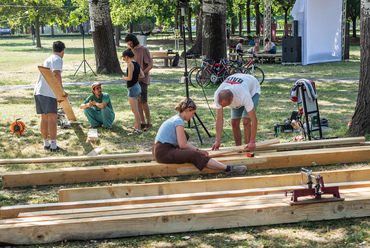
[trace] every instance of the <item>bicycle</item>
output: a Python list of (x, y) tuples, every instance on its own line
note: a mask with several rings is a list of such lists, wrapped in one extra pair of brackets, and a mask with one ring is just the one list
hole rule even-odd
[(188, 81), (193, 87), (197, 87), (198, 85), (197, 80), (196, 82), (196, 77), (197, 73), (201, 68), (201, 66), (199, 66), (198, 67), (196, 58), (200, 56), (199, 55), (191, 54), (192, 55), (188, 55), (188, 57), (189, 59), (194, 58), (195, 64), (195, 66), (189, 70), (188, 75)]
[(230, 68), (227, 66), (228, 62), (227, 59), (221, 59), (219, 63), (215, 63), (215, 61), (211, 59), (207, 59), (209, 60), (203, 60), (200, 70), (198, 70), (196, 78), (197, 82), (201, 87), (205, 87), (209, 85), (211, 81), (213, 85), (224, 80), (230, 75), (237, 72), (234, 68)]
[(246, 64), (242, 57), (243, 55), (244, 54), (239, 54), (241, 57), (241, 59), (232, 61), (233, 63), (233, 65), (231, 66), (237, 65), (238, 68), (242, 68), (246, 69), (241, 73), (245, 73), (250, 74), (255, 77), (258, 81), (260, 85), (264, 82), (264, 77), (265, 79), (264, 72), (258, 67), (254, 65), (260, 61), (257, 59), (255, 59), (256, 57), (254, 53), (253, 56)]

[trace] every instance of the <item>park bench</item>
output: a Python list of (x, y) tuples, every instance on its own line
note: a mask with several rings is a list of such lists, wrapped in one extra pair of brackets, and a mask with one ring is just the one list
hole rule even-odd
[(174, 59), (174, 55), (175, 56), (173, 52), (163, 51), (152, 51), (151, 50), (150, 55), (153, 60), (156, 59), (163, 59), (164, 61), (164, 67), (168, 67), (169, 65), (168, 61), (170, 60), (170, 63), (172, 63), (172, 59)]

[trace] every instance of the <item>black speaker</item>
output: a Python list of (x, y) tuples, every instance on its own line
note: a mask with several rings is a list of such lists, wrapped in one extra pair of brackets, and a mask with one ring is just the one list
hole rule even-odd
[(297, 36), (283, 36), (282, 41), (282, 62), (301, 62), (301, 37)]
[(293, 23), (293, 36), (298, 36), (298, 20), (294, 20)]

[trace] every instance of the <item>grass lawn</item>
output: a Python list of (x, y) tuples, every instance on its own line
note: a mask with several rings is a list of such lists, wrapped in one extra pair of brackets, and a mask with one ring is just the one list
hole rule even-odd
[[(370, 242), (370, 217), (358, 219), (350, 219), (269, 226), (239, 228), (189, 233), (159, 235), (107, 240), (91, 240), (80, 242), (61, 242), (53, 244), (53, 247), (367, 247)], [(163, 121), (175, 114), (174, 107), (185, 95), (185, 85), (177, 83), (156, 83), (149, 86), (149, 101), (154, 128), (140, 136), (128, 137), (126, 129), (134, 125), (134, 120), (127, 98), (126, 85), (103, 85), (103, 90), (111, 95), (116, 117), (112, 130), (99, 129), (99, 142), (91, 144), (85, 142), (89, 125), (82, 111), (78, 107), (90, 93), (90, 86), (75, 86), (66, 88), (78, 121), (84, 122), (81, 128), (69, 129), (69, 133), (58, 136), (58, 145), (66, 149), (69, 156), (85, 155), (98, 146), (104, 148), (103, 154), (150, 151), (156, 132)], [(0, 90), (0, 158), (17, 158), (50, 157), (51, 154), (43, 150), (41, 135), (39, 129), (40, 117), (36, 115), (33, 97), (33, 89), (15, 89), (13, 90)], [(30, 38), (0, 38), (0, 86), (34, 84), (38, 75), (37, 66), (51, 54), (52, 38), (42, 37), (42, 49), (35, 49)], [(330, 83), (320, 81), (316, 83), (320, 113), (321, 117), (328, 119), (331, 130), (324, 132), (324, 136), (334, 136), (345, 137), (349, 136), (347, 124), (354, 112), (358, 90), (358, 82), (343, 81)], [(57, 202), (57, 192), (60, 187), (85, 187), (126, 183), (141, 183), (191, 180), (225, 177), (225, 174), (213, 174), (158, 178), (149, 178), (97, 183), (90, 183), (0, 189), (0, 206)], [(267, 82), (262, 84), (262, 93), (257, 112), (259, 121), (257, 141), (275, 138), (271, 134), (275, 122), (281, 123), (297, 109), (296, 104), (290, 101), (289, 94), (294, 82)], [(279, 64), (264, 64), (259, 66), (264, 70), (266, 78), (273, 77), (324, 77), (344, 77), (355, 78), (359, 77), (360, 61), (360, 47), (351, 47), (349, 61), (301, 66), (283, 66)], [(63, 83), (120, 80), (121, 75), (99, 75), (95, 78), (91, 72), (86, 73), (80, 72), (73, 76), (82, 59), (82, 41), (78, 36), (57, 38), (66, 43), (66, 52), (64, 60)], [(215, 114), (215, 107), (211, 97), (218, 86), (210, 86), (204, 89), (190, 87), (190, 94), (198, 106), (197, 112), (212, 136), (210, 139), (200, 127), (204, 144), (201, 145), (194, 129), (186, 129), (190, 134), (192, 142), (200, 147), (211, 147), (215, 138), (214, 118), (210, 110)], [(15, 165), (0, 167), (0, 172), (50, 168), (97, 165), (97, 162), (83, 163), (67, 163)], [(163, 61), (155, 61), (155, 67), (151, 72), (152, 79), (173, 79), (177, 81), (184, 73), (183, 60), (177, 68), (162, 68)], [(368, 163), (356, 163), (352, 164), (338, 164), (314, 167), (315, 171), (370, 167)], [(300, 168), (288, 168), (262, 171), (248, 171), (245, 176), (299, 172)], [(26, 133), (22, 136), (15, 136), (10, 131), (10, 126), (18, 117), (27, 125)], [(173, 49), (174, 41), (148, 40), (149, 50), (169, 49)], [(86, 60), (95, 69), (94, 51), (91, 38), (85, 38)], [(283, 142), (288, 142), (298, 134), (281, 134), (278, 138)], [(221, 145), (232, 146), (234, 142), (224, 134)], [(231, 126), (225, 123), (225, 133), (232, 137)], [(230, 112), (225, 110), (225, 119), (230, 123)], [(123, 46), (117, 49), (119, 54), (127, 47)], [(195, 61), (189, 60), (190, 68)], [(29, 247), (51, 247), (49, 245)], [(114, 164), (110, 161), (103, 164)]]

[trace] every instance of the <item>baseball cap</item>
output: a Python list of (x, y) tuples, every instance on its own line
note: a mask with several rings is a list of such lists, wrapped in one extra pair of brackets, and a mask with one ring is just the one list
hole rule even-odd
[(95, 87), (101, 85), (102, 85), (102, 84), (98, 82), (94, 82), (91, 86), (91, 88), (93, 91)]

